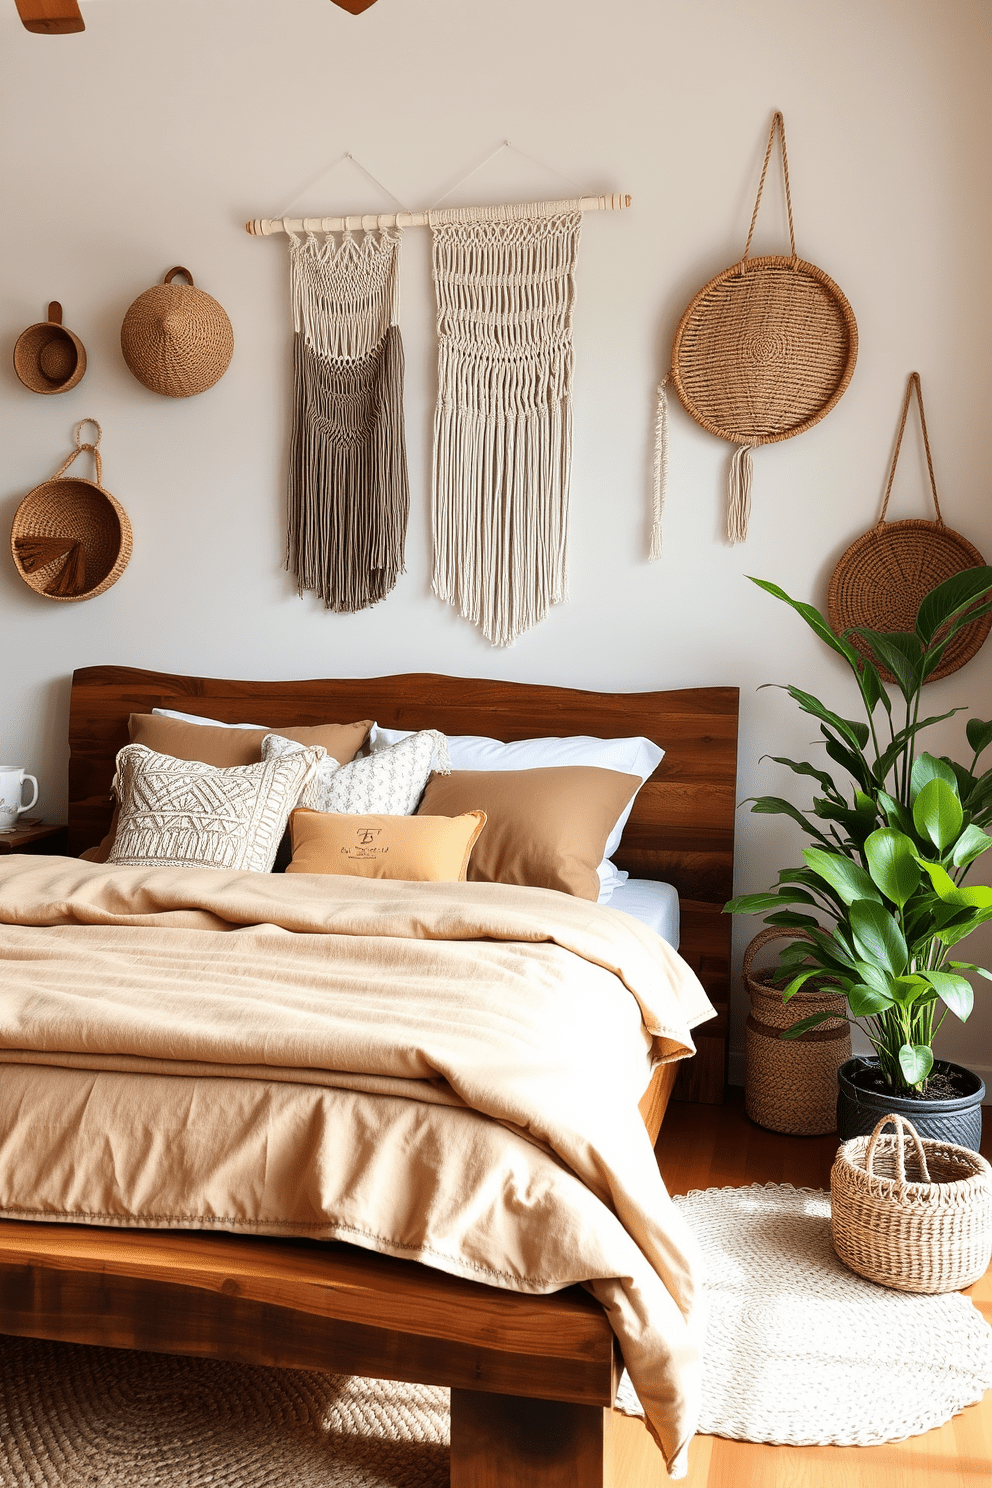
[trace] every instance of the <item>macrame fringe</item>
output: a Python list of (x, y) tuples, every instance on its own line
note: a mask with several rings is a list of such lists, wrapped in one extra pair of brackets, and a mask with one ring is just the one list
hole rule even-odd
[(353, 613), (370, 607), (390, 593), (403, 569), (409, 497), (403, 414), (404, 355), (398, 324), (398, 234), (367, 234), (360, 243), (347, 233), (337, 248), (333, 239), (293, 238), (290, 248), (294, 313), (294, 409), (288, 500), (287, 567), (296, 575), (298, 592), (313, 591), (332, 612)]
[(434, 424), (433, 506), (434, 554), (432, 582), (435, 593), (478, 627), (493, 645), (508, 645), (545, 617), (550, 606), (567, 599), (566, 558), (568, 503), (571, 459), (572, 311), (581, 213), (569, 202), (567, 211), (520, 219), (507, 209), (483, 221), (465, 221), (455, 213), (431, 213), (438, 312), (439, 392)]
[(668, 484), (668, 454), (669, 446), (667, 384), (670, 380), (670, 373), (666, 373), (658, 387), (654, 440), (652, 523), (650, 538), (649, 561), (655, 561), (662, 556), (662, 519)]
[(743, 542), (747, 537), (751, 503), (751, 492), (753, 468), (751, 453), (753, 446), (744, 444), (737, 449), (731, 461), (728, 484), (727, 536), (731, 545)]

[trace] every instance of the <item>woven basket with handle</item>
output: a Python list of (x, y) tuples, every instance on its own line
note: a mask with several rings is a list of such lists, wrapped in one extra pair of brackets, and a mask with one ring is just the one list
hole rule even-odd
[[(781, 990), (771, 985), (775, 968), (754, 972), (753, 965), (757, 953), (776, 939), (806, 939), (804, 931), (768, 927), (753, 939), (744, 953), (742, 976), (752, 1007), (745, 1028), (745, 1108), (750, 1119), (771, 1130), (796, 1135), (817, 1135), (836, 1131), (837, 1069), (852, 1053), (845, 997), (826, 988), (799, 991), (787, 1004), (783, 1004)], [(782, 1040), (781, 1031), (816, 1012), (832, 1012), (838, 1015), (794, 1040)]]
[[(913, 632), (920, 603), (933, 588), (962, 571), (986, 564), (983, 555), (965, 538), (947, 526), (941, 514), (918, 372), (910, 373), (882, 507), (877, 524), (856, 540), (843, 554), (831, 577), (828, 594), (828, 618), (835, 633), (843, 636), (852, 626), (886, 632)], [(933, 498), (936, 521), (921, 520), (885, 521), (911, 400), (915, 388)], [(953, 673), (974, 657), (992, 630), (992, 611), (959, 631), (949, 644), (941, 663), (927, 679), (928, 683)], [(851, 634), (850, 641), (858, 649), (865, 650), (860, 637)], [(885, 668), (878, 668), (886, 682), (895, 680)]]
[[(831, 1172), (831, 1224), (834, 1249), (843, 1262), (858, 1274), (887, 1287), (916, 1293), (942, 1293), (967, 1287), (983, 1276), (992, 1258), (992, 1166), (976, 1152), (957, 1145), (920, 1138), (911, 1122), (896, 1113), (880, 1119), (871, 1135), (853, 1138), (840, 1147)], [(882, 1134), (890, 1122), (897, 1129), (894, 1136)]]
[[(128, 516), (118, 501), (102, 487), (102, 463), (99, 451), (100, 425), (94, 419), (83, 420), (75, 427), (76, 448), (52, 478), (28, 492), (14, 515), (11, 533), (11, 552), (17, 571), (26, 584), (43, 597), (60, 601), (80, 601), (96, 597), (114, 584), (126, 568), (132, 554), (132, 532)], [(93, 453), (97, 481), (93, 482), (63, 473), (82, 451)], [(81, 442), (81, 432), (85, 423), (93, 423), (97, 431), (96, 443)]]

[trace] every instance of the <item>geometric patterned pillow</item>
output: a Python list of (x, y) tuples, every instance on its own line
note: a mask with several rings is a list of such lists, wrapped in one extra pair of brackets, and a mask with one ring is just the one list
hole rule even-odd
[[(445, 736), (434, 730), (425, 730), (411, 735), (395, 745), (342, 765), (329, 758), (322, 763), (301, 797), (299, 805), (315, 811), (354, 814), (382, 814), (411, 816), (415, 813), (431, 773), (449, 774), (450, 767)], [(292, 757), (302, 746), (277, 734), (270, 734), (262, 742), (262, 760)]]
[(117, 834), (107, 863), (134, 866), (194, 866), (270, 872), (290, 813), (327, 752), (322, 747), (301, 747), (292, 756), (245, 766), (222, 768), (159, 754), (143, 745), (131, 744), (119, 751), (114, 785), (120, 805)]

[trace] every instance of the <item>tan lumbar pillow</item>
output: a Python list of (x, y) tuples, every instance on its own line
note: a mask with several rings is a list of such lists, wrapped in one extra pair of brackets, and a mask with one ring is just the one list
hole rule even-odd
[(382, 879), (436, 882), (464, 881), (471, 852), (487, 820), (484, 811), (474, 810), (455, 816), (398, 816), (382, 814), (361, 815), (297, 809), (289, 816), (293, 855), (286, 871), (357, 876)]
[(433, 776), (426, 789), (419, 810), (422, 814), (455, 816), (468, 809), (481, 808), (488, 818), (487, 830), (467, 870), (469, 881), (499, 882), (554, 889), (595, 901), (601, 887), (596, 869), (603, 857), (605, 843), (622, 810), (641, 785), (641, 777), (596, 767), (565, 766), (513, 771), (453, 771), (447, 776)]

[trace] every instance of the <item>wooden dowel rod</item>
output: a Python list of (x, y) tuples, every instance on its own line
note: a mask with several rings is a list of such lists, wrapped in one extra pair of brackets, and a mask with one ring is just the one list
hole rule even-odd
[[(334, 217), (306, 218), (254, 219), (246, 223), (246, 230), (251, 236), (266, 236), (284, 232), (293, 233), (328, 233), (348, 231), (421, 227), (430, 224), (430, 211), (377, 214), (360, 214)], [(579, 197), (579, 207), (582, 212), (621, 210), (631, 206), (631, 197), (628, 193)], [(487, 218), (491, 209), (479, 208), (480, 220)], [(519, 211), (520, 216), (529, 215), (524, 211)]]

